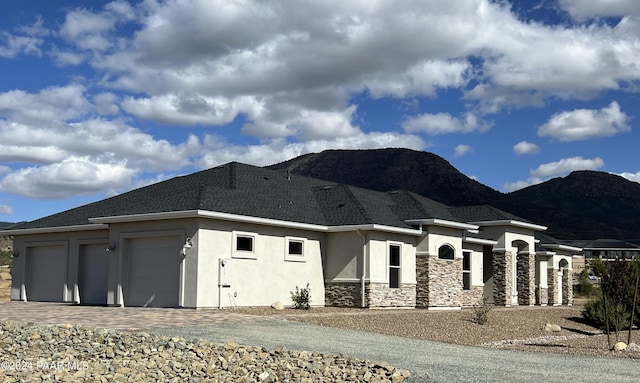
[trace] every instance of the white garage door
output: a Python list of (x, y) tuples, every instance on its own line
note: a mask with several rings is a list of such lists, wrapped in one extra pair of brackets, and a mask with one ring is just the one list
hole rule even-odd
[(28, 301), (64, 302), (67, 276), (67, 254), (65, 246), (43, 246), (41, 247), (32, 247), (27, 249), (27, 271), (26, 292)]
[(177, 307), (179, 303), (179, 294), (181, 251), (182, 245), (181, 238), (177, 236), (167, 237), (138, 238), (127, 241), (128, 275), (125, 297), (125, 306), (164, 307)]
[(107, 243), (89, 244), (80, 246), (80, 259), (78, 280), (79, 284), (80, 304), (105, 305), (107, 302), (108, 280), (108, 262), (106, 250)]

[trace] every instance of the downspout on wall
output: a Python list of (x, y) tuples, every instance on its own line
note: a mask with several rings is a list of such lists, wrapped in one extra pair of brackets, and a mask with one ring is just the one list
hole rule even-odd
[(365, 300), (366, 296), (366, 274), (368, 249), (367, 245), (368, 241), (368, 234), (363, 235), (360, 229), (355, 232), (363, 239), (362, 256), (362, 261), (361, 286), (361, 308), (367, 308)]

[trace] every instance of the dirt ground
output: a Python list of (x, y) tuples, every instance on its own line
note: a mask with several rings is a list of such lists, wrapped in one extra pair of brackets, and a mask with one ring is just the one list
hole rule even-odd
[(0, 302), (6, 302), (10, 300), (10, 292), (11, 280), (10, 269), (7, 267), (0, 267)]

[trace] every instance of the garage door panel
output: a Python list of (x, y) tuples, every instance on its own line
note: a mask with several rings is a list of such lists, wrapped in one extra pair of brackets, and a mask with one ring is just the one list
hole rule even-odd
[(130, 306), (161, 307), (178, 307), (179, 301), (180, 266), (181, 261), (180, 250), (183, 244), (180, 237), (176, 237), (148, 238), (136, 238), (128, 241), (128, 286), (125, 298), (125, 305)]
[(78, 279), (80, 299), (80, 304), (99, 305), (106, 305), (107, 301), (108, 283), (108, 260), (106, 252), (107, 243), (94, 244), (82, 245), (80, 249), (80, 256), (79, 275)]
[(28, 275), (26, 284), (27, 301), (60, 302), (64, 301), (67, 277), (67, 250), (66, 246), (43, 246), (27, 248), (27, 259)]

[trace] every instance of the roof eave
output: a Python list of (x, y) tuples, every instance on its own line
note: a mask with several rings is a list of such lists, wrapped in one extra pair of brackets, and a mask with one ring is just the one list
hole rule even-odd
[(405, 220), (404, 222), (411, 225), (420, 225), (439, 226), (459, 229), (466, 230), (476, 230), (480, 227), (472, 223), (463, 223), (459, 222), (440, 219), (413, 219), (409, 220)]
[(470, 222), (479, 226), (511, 226), (529, 229), (539, 231), (543, 231), (548, 230), (546, 226), (525, 222), (514, 220), (498, 220), (494, 221), (484, 221)]
[(101, 230), (108, 229), (108, 225), (98, 223), (94, 224), (76, 225), (64, 226), (46, 227), (36, 228), (20, 229), (4, 230), (0, 230), (0, 235), (19, 235), (42, 234), (50, 233), (69, 232), (81, 231), (96, 230)]

